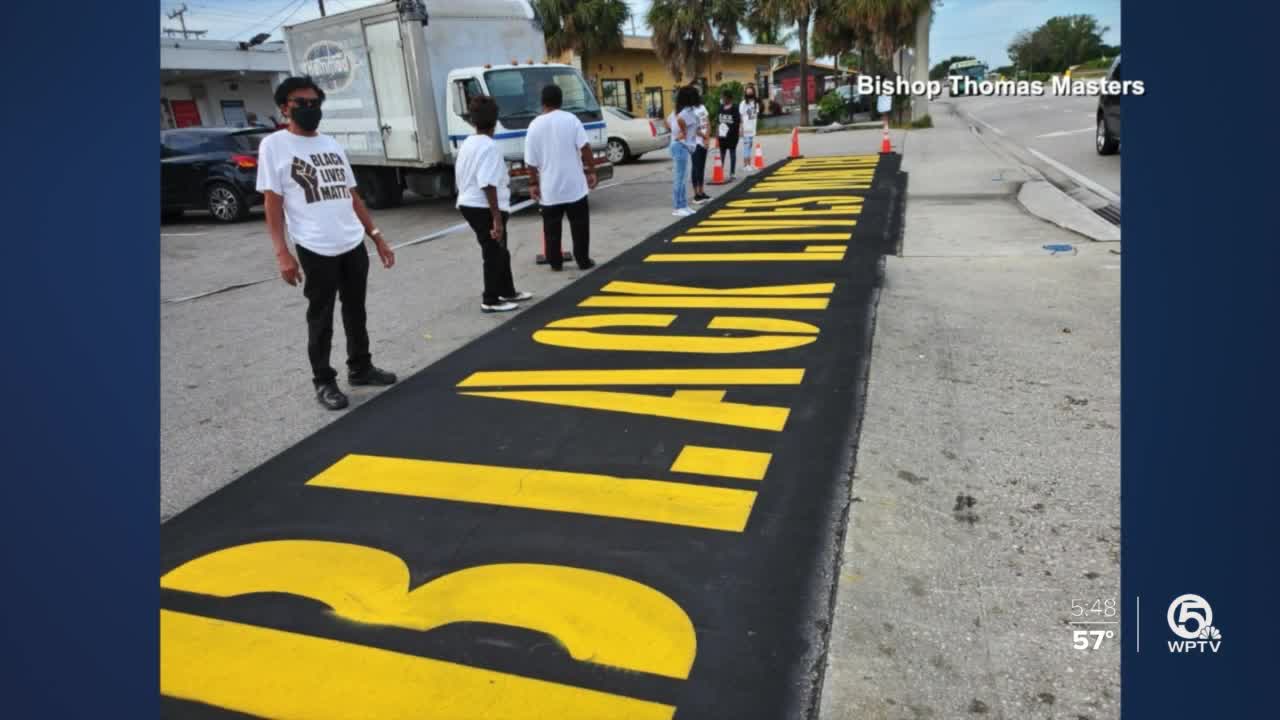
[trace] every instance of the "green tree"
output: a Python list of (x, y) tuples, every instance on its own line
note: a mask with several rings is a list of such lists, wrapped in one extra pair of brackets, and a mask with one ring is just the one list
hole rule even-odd
[(752, 11), (754, 15), (785, 25), (793, 25), (796, 31), (799, 49), (800, 125), (809, 125), (809, 102), (817, 98), (808, 98), (809, 46), (811, 24), (817, 14), (835, 11), (838, 0), (754, 0)]
[(977, 58), (971, 56), (952, 56), (932, 66), (929, 72), (929, 80), (945, 80), (949, 66), (953, 63), (965, 60), (973, 60)]
[(647, 22), (651, 29), (655, 52), (678, 82), (690, 82), (704, 75), (709, 64), (723, 52), (731, 51), (737, 41), (740, 25), (746, 13), (746, 0), (653, 0), (646, 17)]
[[(595, 53), (621, 49), (624, 27), (630, 16), (629, 8), (625, 0), (533, 0), (533, 4), (542, 22), (547, 50), (555, 56), (570, 50), (575, 51), (581, 58), (583, 72), (588, 78), (592, 78), (590, 56)], [(591, 84), (594, 89), (596, 84), (592, 79)]]
[(1060, 72), (1071, 66), (1103, 56), (1109, 47), (1102, 43), (1102, 36), (1110, 29), (1098, 23), (1097, 19), (1090, 15), (1054, 16), (1036, 29), (1019, 32), (1008, 46), (1009, 57), (1020, 71), (1041, 72)]

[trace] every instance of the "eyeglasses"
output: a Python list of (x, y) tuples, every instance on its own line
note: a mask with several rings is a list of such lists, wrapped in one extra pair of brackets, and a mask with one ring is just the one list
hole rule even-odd
[(293, 107), (302, 108), (320, 108), (324, 100), (317, 98), (291, 98), (290, 103)]

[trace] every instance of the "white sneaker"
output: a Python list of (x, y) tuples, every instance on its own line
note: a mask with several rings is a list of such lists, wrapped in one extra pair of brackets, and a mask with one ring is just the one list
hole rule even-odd
[(482, 303), (481, 308), (482, 312), (488, 313), (503, 312), (507, 312), (517, 310), (519, 306), (511, 302), (500, 302), (499, 304), (491, 305)]
[(533, 293), (526, 291), (519, 291), (516, 295), (508, 297), (500, 297), (500, 300), (505, 303), (519, 302), (528, 300), (534, 297)]
[(672, 214), (678, 216), (689, 216), (697, 214), (693, 209), (686, 207), (673, 211)]

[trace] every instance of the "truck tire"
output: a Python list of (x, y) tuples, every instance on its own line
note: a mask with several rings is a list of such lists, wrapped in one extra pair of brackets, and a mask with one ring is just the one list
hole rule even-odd
[(394, 170), (386, 168), (363, 168), (355, 169), (357, 184), (357, 191), (366, 205), (371, 209), (382, 209), (400, 205), (403, 197), (403, 191), (400, 186)]

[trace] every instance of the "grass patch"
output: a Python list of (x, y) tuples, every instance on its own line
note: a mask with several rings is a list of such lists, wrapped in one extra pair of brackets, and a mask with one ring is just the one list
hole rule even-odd
[(925, 115), (911, 122), (910, 127), (915, 129), (932, 128), (933, 124), (932, 117), (928, 114)]

